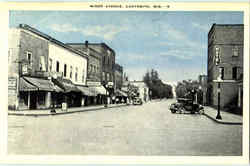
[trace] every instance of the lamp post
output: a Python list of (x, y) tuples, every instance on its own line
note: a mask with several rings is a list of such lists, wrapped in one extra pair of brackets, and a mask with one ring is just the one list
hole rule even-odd
[(220, 114), (220, 90), (221, 92), (220, 85), (220, 80), (218, 80), (218, 87), (217, 91), (218, 95), (218, 103), (217, 114), (216, 119), (222, 119), (221, 115)]

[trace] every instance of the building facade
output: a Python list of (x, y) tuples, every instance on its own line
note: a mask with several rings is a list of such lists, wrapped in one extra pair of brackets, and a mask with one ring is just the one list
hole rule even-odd
[[(243, 91), (242, 91), (243, 69), (243, 52), (244, 30), (244, 26), (241, 24), (213, 24), (208, 34), (208, 51), (207, 72), (208, 104), (214, 106), (218, 106), (218, 91), (220, 92), (220, 103), (221, 107), (226, 107), (231, 104), (236, 102), (242, 103), (242, 97)], [(217, 81), (220, 77), (222, 80), (220, 84), (220, 90), (218, 90), (218, 83)], [(237, 105), (242, 107), (242, 104)]]
[(9, 55), (8, 59), (9, 95), (9, 108), (16, 109), (43, 109), (57, 106), (61, 107), (63, 102), (69, 106), (81, 106), (84, 102), (83, 92), (76, 88), (79, 86), (86, 86), (87, 68), (88, 59), (87, 55), (75, 50), (61, 42), (25, 24), (19, 24), (21, 25), (17, 28), (10, 29), (9, 34)]
[(115, 64), (115, 83), (116, 89), (117, 89), (121, 90), (123, 83), (123, 67), (120, 65), (119, 64)]

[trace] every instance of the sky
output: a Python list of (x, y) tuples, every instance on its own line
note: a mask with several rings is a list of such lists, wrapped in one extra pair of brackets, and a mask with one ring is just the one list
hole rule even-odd
[(175, 82), (190, 79), (196, 80), (200, 74), (207, 74), (207, 35), (213, 23), (220, 24), (243, 24), (243, 12), (203, 12), (165, 11), (121, 11), (123, 12), (115, 11), (10, 11), (9, 27), (16, 27), (20, 24), (27, 24), (52, 37), (65, 43), (82, 43), (87, 40), (91, 43), (97, 43), (104, 42), (114, 50), (116, 54), (116, 63), (122, 65), (125, 73), (127, 74), (130, 80), (142, 80), (144, 74), (151, 69), (157, 70), (161, 79), (166, 82)]

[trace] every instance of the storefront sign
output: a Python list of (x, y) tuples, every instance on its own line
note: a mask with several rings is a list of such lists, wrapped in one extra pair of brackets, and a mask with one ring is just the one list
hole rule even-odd
[(101, 82), (95, 82), (87, 81), (87, 85), (90, 86), (101, 86)]
[(8, 89), (16, 90), (17, 86), (17, 79), (15, 78), (9, 78), (8, 81)]

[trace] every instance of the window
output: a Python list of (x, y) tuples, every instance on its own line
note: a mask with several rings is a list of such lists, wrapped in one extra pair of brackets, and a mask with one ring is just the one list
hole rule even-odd
[(64, 64), (64, 77), (68, 76), (67, 75), (67, 66), (68, 65)]
[(232, 70), (232, 79), (236, 80), (237, 78), (237, 67), (233, 67)]
[(72, 79), (73, 68), (74, 67), (70, 66), (70, 78)]
[(105, 72), (102, 72), (102, 79), (105, 80)]
[(224, 77), (224, 67), (219, 67), (219, 76), (223, 81)]
[(76, 66), (75, 76), (75, 80), (77, 83), (78, 79), (78, 68)]
[(40, 56), (39, 67), (40, 72), (41, 71), (45, 71), (45, 67), (46, 69), (45, 64), (45, 57), (44, 56)]
[(236, 46), (232, 49), (233, 55), (231, 56), (238, 57), (238, 47)]
[(32, 53), (30, 52), (26, 52), (26, 53), (28, 64), (31, 68), (32, 66)]
[(107, 73), (107, 81), (111, 80), (110, 79), (110, 75), (111, 74)]
[(49, 70), (51, 73), (52, 69), (52, 59), (50, 57), (49, 62)]
[(82, 81), (84, 84), (85, 76), (85, 70), (83, 68), (82, 75)]
[(56, 72), (59, 72), (59, 66), (60, 68), (59, 64), (59, 61), (57, 61), (56, 64)]

